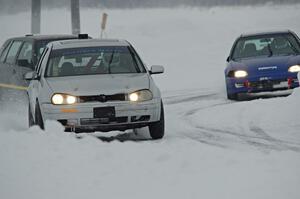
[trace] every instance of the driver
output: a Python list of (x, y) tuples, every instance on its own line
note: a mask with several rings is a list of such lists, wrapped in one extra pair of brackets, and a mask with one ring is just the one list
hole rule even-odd
[(272, 42), (272, 47), (273, 51), (277, 54), (286, 54), (293, 53), (291, 49), (287, 40), (283, 37), (276, 37)]

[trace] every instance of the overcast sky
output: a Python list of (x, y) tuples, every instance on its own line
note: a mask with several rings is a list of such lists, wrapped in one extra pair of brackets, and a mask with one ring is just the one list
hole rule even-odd
[[(195, 6), (199, 7), (203, 6), (238, 5), (246, 5), (265, 4), (271, 2), (282, 4), (293, 3), (299, 3), (299, 0), (80, 0), (80, 5), (83, 7), (95, 7), (118, 8), (128, 8), (161, 7), (165, 7), (188, 6), (195, 7)], [(23, 11), (29, 11), (31, 6), (31, 0), (0, 0), (0, 14), (13, 13)], [(41, 0), (43, 9), (44, 8), (69, 7), (71, 0)]]

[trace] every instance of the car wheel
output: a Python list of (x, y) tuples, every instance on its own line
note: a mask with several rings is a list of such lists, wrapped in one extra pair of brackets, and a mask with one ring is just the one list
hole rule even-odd
[(164, 111), (163, 104), (161, 101), (161, 113), (160, 120), (157, 122), (155, 122), (149, 125), (149, 129), (150, 135), (152, 139), (159, 139), (163, 138), (164, 134), (165, 126), (164, 115)]
[(29, 104), (28, 106), (28, 119), (29, 127), (33, 126), (34, 125), (35, 125), (33, 116), (32, 115), (31, 109)]
[(239, 96), (238, 93), (230, 94), (227, 93), (227, 98), (230, 100), (239, 100)]
[(41, 113), (38, 103), (36, 104), (35, 115), (35, 121), (36, 125), (37, 125), (42, 129), (44, 130), (44, 124)]

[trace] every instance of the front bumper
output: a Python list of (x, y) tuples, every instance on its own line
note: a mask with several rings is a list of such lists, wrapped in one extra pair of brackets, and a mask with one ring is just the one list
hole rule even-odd
[[(55, 105), (46, 103), (42, 105), (42, 116), (44, 121), (49, 120), (55, 120), (59, 121), (63, 125), (64, 125), (67, 131), (82, 132), (106, 131), (119, 130), (123, 131), (128, 129), (139, 128), (146, 126), (152, 123), (160, 120), (161, 103), (161, 99), (152, 99), (152, 100), (144, 102), (135, 103), (126, 101), (112, 102), (107, 102), (103, 103), (99, 102), (87, 103), (80, 103), (73, 105)], [(94, 108), (100, 108), (103, 107), (113, 107), (115, 111), (115, 115), (112, 117), (103, 117), (94, 115)]]
[(299, 82), (297, 78), (298, 77), (281, 77), (269, 79), (263, 79), (259, 77), (253, 78), (244, 78), (242, 79), (230, 78), (226, 77), (227, 90), (228, 94), (243, 93), (250, 93), (271, 92), (276, 91), (289, 90), (298, 87), (299, 87)]

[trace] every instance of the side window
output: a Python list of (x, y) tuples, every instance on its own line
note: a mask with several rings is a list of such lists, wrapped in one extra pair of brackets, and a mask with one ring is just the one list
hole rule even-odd
[(14, 41), (9, 49), (8, 53), (6, 57), (6, 61), (5, 62), (10, 64), (14, 64), (16, 60), (16, 57), (19, 51), (21, 44), (22, 46), (22, 41)]
[(17, 62), (19, 66), (30, 67), (31, 69), (33, 65), (32, 58), (32, 51), (33, 47), (31, 42), (24, 42), (24, 44), (23, 44), (18, 57)]
[(3, 46), (2, 46), (0, 51), (1, 53), (0, 58), (0, 62), (4, 62), (5, 59), (11, 43), (10, 39), (9, 41), (5, 42)]

